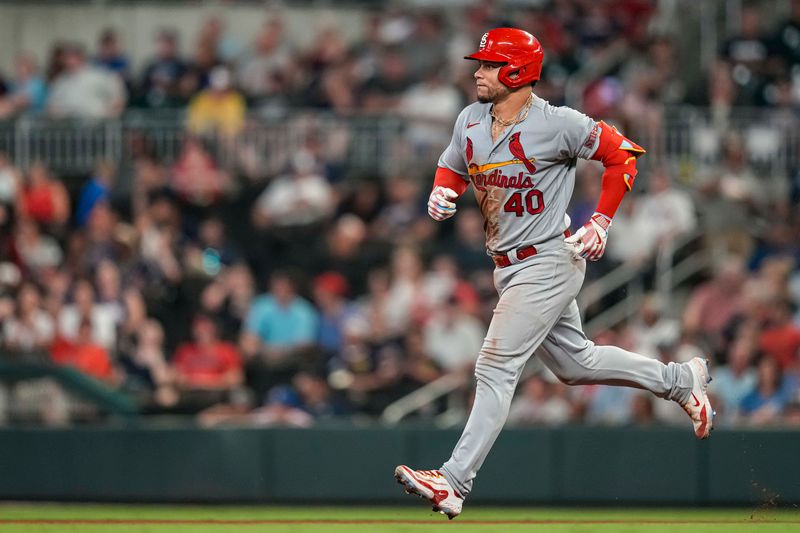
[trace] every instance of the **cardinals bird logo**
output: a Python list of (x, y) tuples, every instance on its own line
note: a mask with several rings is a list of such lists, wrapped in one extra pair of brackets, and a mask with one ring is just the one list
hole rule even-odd
[(473, 144), (470, 138), (468, 137), (467, 136), (466, 152), (467, 164), (471, 163), (473, 156)]
[(520, 137), (520, 132), (516, 132), (510, 137), (509, 144), (509, 150), (513, 156), (522, 161), (530, 175), (536, 172), (536, 168), (525, 154), (523, 147), (519, 139)]

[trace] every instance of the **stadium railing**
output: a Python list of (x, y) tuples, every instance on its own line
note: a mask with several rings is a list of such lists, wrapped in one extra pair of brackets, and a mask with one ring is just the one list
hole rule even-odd
[[(220, 165), (227, 168), (241, 167), (245, 158), (255, 154), (259, 171), (268, 174), (283, 170), (290, 156), (305, 146), (317, 144), (327, 161), (343, 165), (351, 173), (375, 173), (386, 176), (431, 170), (442, 148), (449, 140), (449, 126), (441, 128), (440, 136), (415, 139), (415, 126), (425, 125), (397, 114), (339, 116), (318, 110), (293, 110), (283, 115), (262, 115), (251, 113), (243, 130), (235, 137), (205, 136), (203, 142)], [(717, 164), (723, 157), (726, 145), (735, 137), (742, 143), (750, 163), (765, 180), (784, 176), (800, 165), (800, 119), (788, 110), (776, 109), (737, 108), (722, 112), (700, 107), (678, 106), (664, 109), (662, 127), (635, 128), (629, 134), (648, 149), (648, 156), (642, 160), (644, 167), (670, 162), (677, 164), (681, 180), (690, 181), (696, 169)], [(57, 120), (28, 116), (0, 123), (0, 150), (9, 154), (17, 165), (27, 169), (34, 161), (44, 161), (56, 174), (88, 174), (100, 160), (125, 164), (141, 149), (149, 150), (164, 164), (176, 161), (187, 135), (184, 113), (129, 111), (119, 119), (101, 121)]]

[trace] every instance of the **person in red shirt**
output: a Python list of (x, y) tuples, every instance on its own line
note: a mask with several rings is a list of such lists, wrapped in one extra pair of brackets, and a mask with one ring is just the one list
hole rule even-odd
[(99, 380), (112, 384), (118, 380), (107, 350), (92, 340), (92, 324), (87, 318), (80, 322), (77, 337), (71, 342), (61, 338), (55, 342), (51, 350), (51, 356), (54, 362), (59, 365), (72, 367), (85, 374)]
[(27, 177), (27, 182), (21, 193), (21, 202), (22, 212), (27, 216), (44, 225), (61, 225), (67, 221), (70, 211), (69, 197), (65, 187), (61, 182), (51, 176), (43, 164), (37, 162), (32, 165)]
[(775, 304), (770, 310), (771, 317), (763, 329), (759, 339), (759, 347), (762, 352), (776, 361), (783, 371), (797, 366), (800, 361), (800, 329), (792, 323), (792, 314), (791, 305), (784, 300)]
[(177, 348), (172, 363), (179, 388), (184, 391), (230, 391), (242, 385), (244, 379), (240, 354), (237, 349), (232, 343), (221, 341), (218, 335), (217, 327), (212, 318), (206, 315), (197, 315), (193, 321), (192, 326), (192, 341), (183, 343)]

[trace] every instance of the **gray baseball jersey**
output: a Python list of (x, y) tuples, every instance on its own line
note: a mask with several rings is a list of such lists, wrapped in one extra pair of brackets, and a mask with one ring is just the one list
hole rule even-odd
[(494, 143), (491, 136), (491, 104), (474, 103), (463, 110), (456, 121), (451, 142), (440, 157), (438, 165), (462, 175), (464, 179), (472, 182), (478, 203), (484, 217), (487, 249), (491, 253), (505, 252), (524, 245), (541, 243), (562, 234), (566, 228), (565, 215), (574, 187), (577, 157), (589, 158), (596, 150), (599, 143), (598, 126), (594, 120), (579, 112), (567, 107), (557, 107), (534, 95), (529, 113), (524, 121), (506, 129)]
[(536, 96), (526, 119), (519, 124), (508, 128), (494, 143), (491, 138), (490, 104), (469, 105), (457, 120), (451, 144), (440, 157), (439, 166), (449, 168), (471, 182), (484, 217), (488, 252), (504, 252), (529, 244), (536, 244), (537, 254), (493, 273), (499, 299), (475, 366), (477, 384), (474, 404), (465, 428), (449, 460), (440, 468), (447, 479), (463, 496), (470, 493), (474, 479), (505, 422), (513, 394), (526, 362), (535, 353), (557, 377), (568, 384), (593, 383), (630, 386), (646, 389), (663, 398), (686, 402), (694, 381), (688, 364), (662, 363), (656, 359), (611, 346), (596, 346), (582, 331), (576, 298), (585, 274), (585, 260), (575, 258), (572, 248), (564, 242), (566, 210), (573, 190), (577, 157), (590, 158), (599, 144), (598, 126), (592, 119), (572, 109), (552, 106)]

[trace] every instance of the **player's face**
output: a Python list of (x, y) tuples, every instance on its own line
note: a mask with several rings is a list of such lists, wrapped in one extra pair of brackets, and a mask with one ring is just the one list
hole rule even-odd
[(493, 103), (510, 93), (509, 88), (502, 84), (498, 78), (499, 71), (503, 64), (483, 61), (479, 61), (479, 66), (474, 75), (476, 81), (478, 101), (482, 103)]

